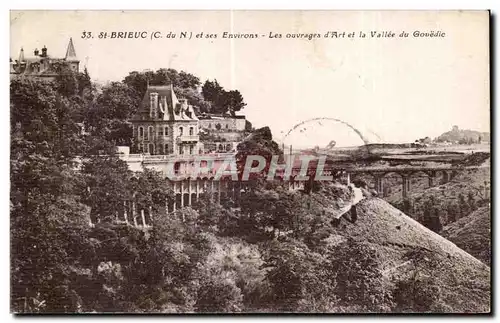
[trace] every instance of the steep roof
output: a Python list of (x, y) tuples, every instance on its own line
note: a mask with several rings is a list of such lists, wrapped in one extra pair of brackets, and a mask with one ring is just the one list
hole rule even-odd
[[(160, 86), (148, 86), (148, 87), (142, 101), (139, 109), (132, 119), (132, 121), (143, 120), (151, 120), (150, 114), (150, 97), (151, 93), (158, 93), (158, 116), (160, 117), (154, 120), (173, 121), (194, 121), (198, 119), (192, 106), (186, 104), (181, 104), (174, 91), (172, 85), (162, 85)], [(162, 115), (160, 107), (164, 106), (166, 105), (165, 113)]]
[(67, 61), (78, 61), (78, 58), (77, 58), (75, 49), (73, 43), (72, 38), (70, 38), (68, 45), (66, 54), (65, 59)]

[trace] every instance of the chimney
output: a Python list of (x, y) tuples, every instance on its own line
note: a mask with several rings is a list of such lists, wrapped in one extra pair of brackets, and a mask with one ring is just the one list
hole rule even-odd
[(44, 57), (47, 57), (47, 49), (45, 45), (44, 46), (42, 49), (42, 55), (40, 56)]
[(36, 48), (34, 51), (34, 55), (37, 56), (39, 55), (39, 50)]
[(166, 98), (166, 96), (161, 96), (159, 104), (159, 109), (162, 114), (162, 119), (164, 120), (168, 120), (168, 108)]
[(188, 105), (187, 103), (187, 99), (183, 98), (184, 99), (179, 99), (179, 101), (181, 105), (182, 110), (186, 110)]
[(158, 113), (158, 93), (154, 92), (150, 93), (150, 118), (155, 119), (157, 118)]

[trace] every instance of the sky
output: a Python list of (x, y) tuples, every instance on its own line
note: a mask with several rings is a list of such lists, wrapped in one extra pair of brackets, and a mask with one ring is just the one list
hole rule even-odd
[[(316, 11), (34, 11), (12, 11), (10, 57), (17, 59), (21, 46), (29, 57), (35, 48), (47, 47), (50, 56), (64, 57), (68, 41), (71, 36), (82, 67), (86, 65), (92, 78), (98, 82), (121, 81), (129, 72), (167, 68), (186, 71), (196, 75), (202, 80), (215, 79), (226, 89), (239, 89), (247, 104), (243, 112), (255, 127), (269, 126), (276, 140), (280, 142), (291, 127), (306, 120), (318, 118), (340, 119), (358, 129), (372, 142), (410, 142), (426, 136), (435, 137), (457, 125), (462, 128), (489, 132), (490, 118), (489, 85), (488, 12), (477, 12)], [(325, 146), (333, 140), (344, 146), (363, 144), (358, 135), (345, 124), (326, 120), (307, 122), (285, 138), (285, 143), (300, 146)], [(99, 32), (137, 32), (161, 32), (164, 36), (171, 32), (177, 34), (177, 38), (147, 39), (98, 39)], [(323, 35), (329, 31), (353, 33), (365, 32), (366, 38), (333, 38), (307, 39), (287, 38), (285, 34), (312, 33)], [(222, 39), (222, 32), (258, 34), (258, 39)], [(415, 32), (442, 31), (446, 37), (420, 38), (411, 36)], [(371, 31), (395, 32), (396, 38), (370, 38)], [(194, 38), (199, 32), (217, 34), (218, 38)], [(184, 31), (193, 33), (193, 39), (181, 39), (179, 34)], [(82, 39), (82, 32), (92, 32), (94, 38)], [(396, 37), (404, 31), (410, 35), (406, 38)], [(278, 34), (283, 38), (269, 38)]]

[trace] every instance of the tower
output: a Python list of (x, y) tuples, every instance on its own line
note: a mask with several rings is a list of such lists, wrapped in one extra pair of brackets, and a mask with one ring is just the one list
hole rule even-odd
[(71, 68), (74, 72), (78, 72), (79, 70), (79, 61), (76, 55), (76, 52), (73, 43), (72, 38), (70, 38), (67, 48), (65, 59), (66, 62), (68, 62)]

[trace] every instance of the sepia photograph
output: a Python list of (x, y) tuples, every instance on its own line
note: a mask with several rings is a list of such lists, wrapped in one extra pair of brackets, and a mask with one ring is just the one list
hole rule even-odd
[(288, 10), (10, 10), (10, 104), (10, 311), (14, 314), (290, 314), (492, 314), (491, 255), (490, 11), (484, 10), (386, 11)]

